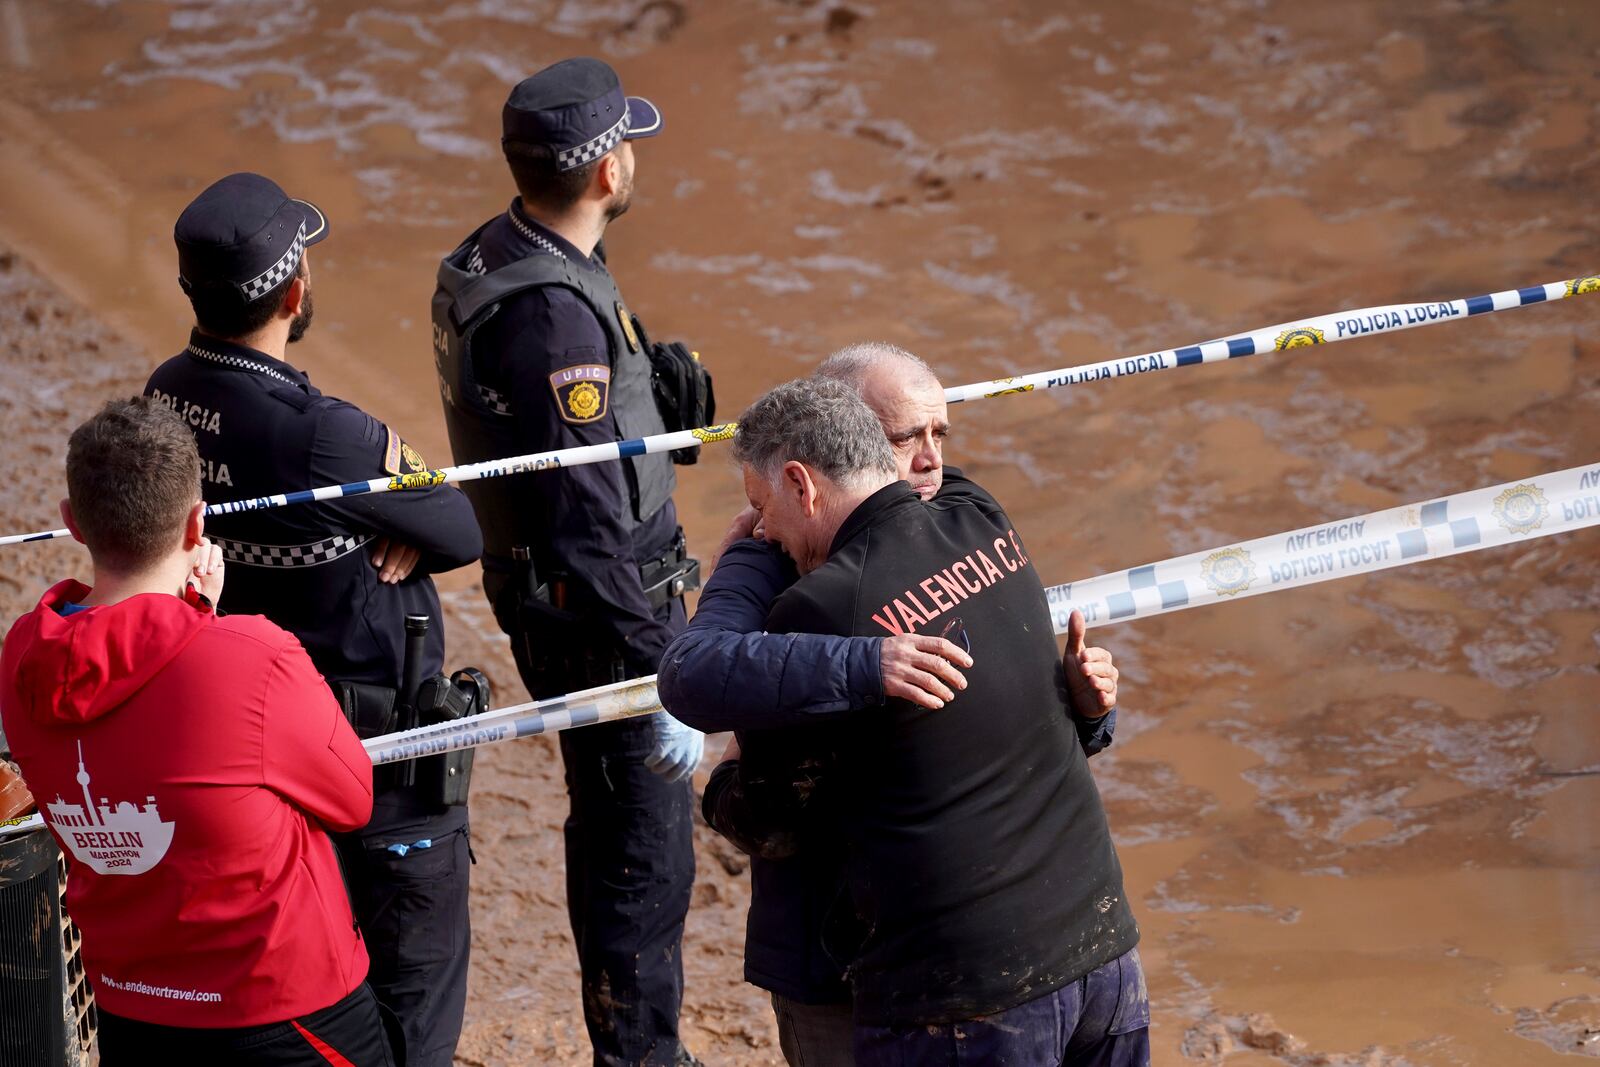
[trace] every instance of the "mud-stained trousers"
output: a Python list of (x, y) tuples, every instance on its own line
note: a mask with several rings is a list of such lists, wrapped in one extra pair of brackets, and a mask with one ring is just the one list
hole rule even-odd
[(405, 1037), (405, 1067), (451, 1067), (464, 1019), (471, 940), (468, 902), (471, 859), (466, 807), (455, 807), (421, 820), (406, 819), (387, 829), (369, 828), (335, 838), (356, 918), (363, 933), (371, 963), (368, 979), (380, 1002), (397, 1016)]
[(989, 1067), (1151, 1067), (1149, 1042), (1150, 1004), (1138, 952), (1135, 948), (1050, 994), (989, 1016), (949, 1024), (856, 1027), (855, 1050), (857, 1067), (956, 1067), (979, 1063)]
[(597, 1067), (674, 1064), (679, 1052), (678, 1018), (682, 997), (682, 936), (694, 874), (692, 839), (692, 789), (688, 779), (671, 784), (643, 765), (655, 742), (650, 718), (626, 720), (564, 731), (560, 739), (571, 809), (565, 825), (568, 911), (581, 966), (584, 1013)]

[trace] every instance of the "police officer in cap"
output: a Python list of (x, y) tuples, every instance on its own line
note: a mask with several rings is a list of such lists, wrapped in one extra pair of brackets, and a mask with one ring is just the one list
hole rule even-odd
[[(328, 236), (323, 212), (259, 175), (241, 173), (216, 181), (184, 210), (175, 227), (181, 286), (191, 300), (197, 324), (185, 349), (155, 370), (145, 389), (187, 420), (199, 445), (207, 500), (222, 502), (280, 492), (424, 472), (428, 464), (397, 432), (347, 402), (323, 394), (285, 356), (286, 345), (300, 341), (313, 317), (308, 247)], [(364, 736), (410, 725), (399, 710), (417, 703), (396, 691), (402, 680), (407, 614), (432, 620), (421, 648), (420, 677), (438, 676), (445, 658), (439, 597), (430, 575), (470, 563), (481, 553), (481, 537), (469, 502), (452, 486), (357, 496), (215, 517), (206, 524), (230, 566), (221, 606), (229, 612), (261, 614), (295, 634)], [(436, 764), (375, 773), (375, 806), (370, 825), (337, 841), (354, 907), (371, 959), (370, 984), (403, 1027), (409, 1067), (450, 1064), (464, 1013), (469, 937), (467, 905), (469, 849), (462, 760), (447, 766)]]
[[(515, 86), (503, 110), (504, 150), (519, 196), (442, 261), (433, 307), (435, 353), (455, 462), (465, 463), (645, 436), (704, 424), (708, 379), (682, 345), (653, 344), (624, 303), (600, 251), (603, 232), (630, 204), (634, 181), (634, 140), (660, 132), (663, 118), (649, 101), (625, 95), (615, 72), (599, 60), (580, 58), (556, 63)], [(543, 698), (655, 672), (664, 647), (684, 627), (683, 591), (698, 582), (698, 563), (687, 558), (673, 500), (673, 457), (636, 454), (619, 461), (471, 482), (467, 488), (485, 533), (485, 590), (532, 695)], [(597, 1065), (694, 1063), (677, 1037), (682, 988), (681, 939), (693, 875), (690, 775), (702, 756), (704, 738), (663, 713), (561, 733), (571, 811), (565, 827), (569, 915), (581, 965), (585, 1016)]]

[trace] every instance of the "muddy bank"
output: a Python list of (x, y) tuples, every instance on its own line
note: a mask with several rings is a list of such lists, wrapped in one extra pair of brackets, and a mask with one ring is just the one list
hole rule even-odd
[[(879, 336), (918, 351), (954, 383), (1162, 348), (1338, 308), (1472, 294), (1595, 272), (1600, 30), (1582, 6), (1467, 0), (1416, 5), (1261, 2), (927, 5), (805, 3), (291, 3), (0, 3), (7, 48), (0, 62), (0, 234), (67, 295), (5, 302), (7, 469), (57, 462), (71, 422), (181, 344), (187, 324), (168, 237), (176, 211), (212, 177), (243, 166), (267, 172), (328, 208), (334, 236), (317, 249), (318, 325), (296, 356), (322, 385), (402, 428), (437, 463), (446, 455), (424, 320), (436, 257), (511, 196), (494, 155), (498, 109), (510, 81), (564, 54), (602, 54), (666, 113), (667, 133), (641, 147), (637, 205), (607, 240), (624, 291), (658, 336), (683, 336), (708, 356), (729, 412), (847, 341)], [(1600, 723), (1600, 557), (1592, 531), (1097, 631), (1125, 667), (1119, 744), (1096, 762), (1145, 936), (1159, 1063), (1500, 1065), (1600, 1054), (1584, 1028), (1600, 1026)], [(1047, 580), (1058, 581), (1600, 459), (1600, 346), (1592, 297), (1397, 336), (958, 407), (950, 455), (1006, 502)], [(562, 902), (560, 762), (544, 740), (486, 752), (475, 801), (475, 970), (463, 1063), (583, 1063), (585, 1052)], [(769, 1011), (738, 979), (745, 883), (736, 861), (705, 836), (686, 956), (688, 1035), (711, 1063), (775, 1063)], [(454, 661), (482, 661), (510, 700), (517, 685), (469, 573), (445, 579)], [(686, 472), (679, 500), (693, 541), (714, 544), (739, 488), (715, 460)], [(52, 526), (59, 484), (20, 474), (0, 510), (12, 528)], [(6, 608), (73, 558), (71, 548), (7, 549)], [(40, 353), (63, 374), (40, 386), (24, 361)]]

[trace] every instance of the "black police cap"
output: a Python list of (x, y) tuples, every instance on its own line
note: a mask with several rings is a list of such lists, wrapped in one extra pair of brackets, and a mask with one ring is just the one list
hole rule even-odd
[(548, 147), (561, 171), (575, 169), (603, 156), (623, 141), (657, 135), (663, 126), (660, 111), (646, 99), (624, 96), (619, 78), (609, 65), (597, 59), (579, 57), (558, 62), (519, 83), (512, 91), (503, 109), (503, 143)]
[(290, 198), (275, 182), (254, 173), (236, 173), (216, 181), (187, 206), (175, 223), (174, 236), (178, 251), (181, 285), (187, 293), (198, 287), (232, 287), (246, 303), (262, 297), (296, 272), (306, 247), (327, 237), (328, 223), (322, 211), (308, 201)]

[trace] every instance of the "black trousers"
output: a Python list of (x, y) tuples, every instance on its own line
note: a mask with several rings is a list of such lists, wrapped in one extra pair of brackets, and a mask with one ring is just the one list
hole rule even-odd
[(673, 1065), (679, 1049), (678, 1020), (683, 991), (682, 938), (694, 874), (692, 839), (692, 789), (688, 779), (670, 784), (643, 765), (655, 741), (650, 719), (632, 719), (564, 731), (560, 738), (571, 810), (565, 825), (568, 909), (581, 967), (584, 1012), (597, 1066)]
[(470, 941), (469, 893), (470, 851), (466, 807), (447, 808), (444, 814), (396, 820), (386, 827), (380, 807), (368, 829), (335, 837), (355, 916), (364, 936), (371, 963), (368, 979), (379, 1001), (397, 1016), (405, 1038), (405, 1067), (450, 1067), (460, 1035), (466, 1002)]
[[(570, 805), (565, 834), (569, 918), (580, 962), (584, 1015), (597, 1067), (673, 1065), (679, 1051), (678, 1021), (682, 998), (682, 935), (694, 876), (692, 787), (688, 779), (670, 784), (643, 765), (654, 746), (654, 722), (648, 717), (569, 729), (559, 735)], [(511, 631), (511, 645), (526, 687), (538, 700), (594, 686), (594, 679), (555, 675), (531, 662), (526, 639)], [(685, 619), (680, 598), (659, 609), (658, 618), (681, 629)], [(503, 578), (486, 574), (485, 587), (492, 604), (503, 589)]]
[(131, 1020), (100, 1011), (98, 1039), (101, 1067), (146, 1067), (151, 1064), (226, 1064), (230, 1067), (343, 1067), (398, 1067), (400, 1061), (392, 1054), (372, 989), (365, 982), (348, 995), (327, 1008), (282, 1022), (244, 1028), (210, 1029), (170, 1027)]

